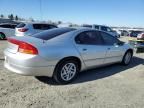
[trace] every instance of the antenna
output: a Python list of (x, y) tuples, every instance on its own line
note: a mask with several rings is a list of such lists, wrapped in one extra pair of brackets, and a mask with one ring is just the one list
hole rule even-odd
[(40, 10), (41, 20), (43, 20), (43, 16), (42, 9), (42, 0), (39, 0), (40, 6)]

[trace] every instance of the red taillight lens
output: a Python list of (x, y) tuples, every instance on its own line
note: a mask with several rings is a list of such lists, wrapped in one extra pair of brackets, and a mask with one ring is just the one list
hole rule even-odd
[(37, 55), (38, 53), (38, 52), (37, 48), (30, 44), (25, 42), (14, 39), (10, 38), (8, 38), (8, 41), (19, 46), (18, 51), (18, 52), (28, 54), (32, 54)]
[(22, 28), (17, 30), (20, 32), (25, 32), (29, 30), (26, 28)]
[(29, 54), (38, 54), (38, 50), (33, 46), (30, 44), (24, 42), (20, 42), (18, 52)]

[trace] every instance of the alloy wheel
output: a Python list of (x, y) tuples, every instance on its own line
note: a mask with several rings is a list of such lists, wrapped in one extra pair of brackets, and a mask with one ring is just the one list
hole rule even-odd
[(77, 70), (76, 68), (77, 68), (75, 64), (73, 63), (68, 63), (64, 65), (61, 71), (61, 77), (64, 81), (68, 81), (72, 79), (75, 75)]

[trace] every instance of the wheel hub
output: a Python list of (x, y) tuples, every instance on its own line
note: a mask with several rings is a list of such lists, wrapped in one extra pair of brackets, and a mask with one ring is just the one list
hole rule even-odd
[(76, 65), (73, 63), (66, 63), (68, 64), (64, 65), (61, 71), (61, 78), (65, 81), (69, 81), (70, 80), (75, 76), (76, 72)]

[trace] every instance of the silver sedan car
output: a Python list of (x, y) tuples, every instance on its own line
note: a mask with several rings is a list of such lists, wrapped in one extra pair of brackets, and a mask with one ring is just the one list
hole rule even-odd
[(5, 56), (5, 61), (4, 66), (11, 71), (19, 74), (31, 76), (48, 76), (54, 78), (55, 81), (61, 84), (66, 84), (70, 82), (75, 79), (78, 73), (85, 70), (101, 66), (103, 66), (115, 63), (120, 63), (124, 65), (128, 65), (130, 62), (132, 58), (133, 54), (133, 49), (130, 45), (123, 42), (122, 42), (116, 38), (105, 32), (87, 28), (57, 28), (55, 29), (50, 30), (40, 33), (36, 34), (30, 37), (31, 36), (19, 37), (14, 37), (8, 38), (8, 46), (5, 50), (4, 52)]

